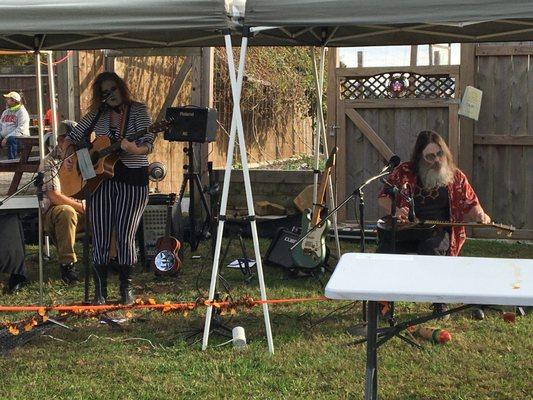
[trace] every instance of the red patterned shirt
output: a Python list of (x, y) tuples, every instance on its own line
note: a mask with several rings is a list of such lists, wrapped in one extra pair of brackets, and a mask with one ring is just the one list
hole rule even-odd
[[(464, 215), (468, 213), (471, 209), (479, 204), (478, 198), (464, 173), (457, 169), (452, 182), (447, 186), (449, 199), (451, 222), (460, 222), (464, 221)], [(406, 162), (401, 164), (388, 176), (387, 180), (399, 188), (403, 188), (406, 183), (409, 187), (414, 188), (417, 182), (417, 178), (412, 169), (411, 162)], [(452, 232), (450, 236), (450, 247), (448, 253), (452, 256), (458, 256), (462, 246), (466, 239), (465, 227), (452, 227)], [(398, 200), (398, 207), (408, 207), (407, 202), (400, 196)], [(389, 197), (383, 190), (379, 193), (378, 197)]]

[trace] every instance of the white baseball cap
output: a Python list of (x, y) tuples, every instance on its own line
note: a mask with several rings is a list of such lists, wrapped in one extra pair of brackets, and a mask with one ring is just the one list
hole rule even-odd
[(18, 102), (21, 102), (21, 95), (18, 93), (13, 91), (3, 95), (6, 98), (10, 98)]

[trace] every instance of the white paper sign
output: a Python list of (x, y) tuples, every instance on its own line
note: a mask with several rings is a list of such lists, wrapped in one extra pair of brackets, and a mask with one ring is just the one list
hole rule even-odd
[(467, 86), (464, 93), (463, 98), (460, 104), (458, 114), (472, 119), (477, 121), (479, 117), (480, 110), (482, 97), (482, 91), (476, 88), (471, 86)]
[(87, 148), (82, 148), (75, 153), (77, 153), (78, 165), (82, 176), (84, 180), (87, 180), (95, 177), (96, 175), (89, 152)]

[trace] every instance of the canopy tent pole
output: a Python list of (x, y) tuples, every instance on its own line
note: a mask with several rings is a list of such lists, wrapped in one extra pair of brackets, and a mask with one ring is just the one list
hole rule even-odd
[(318, 204), (318, 185), (320, 170), (319, 171), (320, 151), (320, 143), (321, 129), (322, 129), (318, 115), (320, 114), (320, 108), (319, 94), (320, 90), (316, 75), (316, 60), (314, 51), (313, 47), (310, 47), (309, 50), (312, 62), (313, 71), (314, 77), (315, 89), (317, 93), (317, 105), (316, 116), (317, 122), (315, 126), (314, 135), (314, 157), (315, 159), (313, 175), (313, 200), (311, 208), (313, 210), (316, 204)]
[[(43, 105), (42, 102), (42, 81), (41, 58), (40, 52), (36, 49), (35, 54), (36, 76), (37, 102), (38, 110), (39, 147), (39, 152), (41, 163), (43, 162), (45, 156), (44, 143)], [(43, 222), (41, 206), (41, 202), (39, 198), (38, 216), (39, 244), (39, 286), (40, 304), (44, 305), (43, 282), (43, 256), (42, 252), (43, 236)], [(40, 197), (39, 192), (37, 197)]]
[[(319, 75), (316, 60), (315, 50), (311, 46), (309, 49), (312, 61), (314, 80), (315, 88), (317, 95), (317, 118), (318, 116), (317, 131), (318, 143), (320, 143), (320, 137), (322, 138), (324, 151), (326, 155), (329, 154), (323, 111), (323, 89), (324, 75), (325, 53), (325, 48), (324, 45), (321, 49), (319, 62), (320, 64), (320, 77)], [(338, 232), (337, 215), (335, 212), (332, 217), (338, 258), (340, 259), (341, 254), (340, 243)], [(332, 210), (336, 207), (334, 196), (333, 185), (331, 175), (328, 175), (329, 203)], [(318, 179), (315, 179), (314, 193), (317, 193), (318, 187), (317, 188)], [(319, 174), (315, 173), (315, 177), (317, 178)], [(318, 170), (318, 164), (317, 164), (315, 170)], [(318, 158), (318, 151), (316, 154), (316, 158)], [(315, 198), (314, 204), (316, 204), (316, 196)], [(321, 132), (321, 137), (318, 133)]]
[(57, 131), (58, 127), (57, 114), (57, 105), (55, 100), (56, 96), (55, 83), (54, 70), (52, 52), (48, 51), (47, 53), (48, 71), (49, 94), (51, 111), (52, 113), (51, 120), (52, 126), (51, 124), (54, 145), (57, 144)]
[[(238, 71), (236, 76), (230, 33), (225, 35), (226, 51), (234, 105), (228, 147), (219, 218), (209, 294), (209, 301), (213, 301), (216, 287), (224, 226), (232, 167), (236, 134), (238, 134), (240, 155), (243, 168), (243, 173), (248, 210), (248, 218), (250, 222), (261, 297), (263, 301), (267, 300), (258, 236), (248, 164), (242, 119), (240, 108), (240, 101), (248, 37), (244, 34), (242, 40)], [(273, 354), (274, 350), (269, 313), (268, 304), (262, 303), (269, 352)], [(206, 349), (208, 344), (213, 306), (208, 306), (206, 313), (202, 349)]]

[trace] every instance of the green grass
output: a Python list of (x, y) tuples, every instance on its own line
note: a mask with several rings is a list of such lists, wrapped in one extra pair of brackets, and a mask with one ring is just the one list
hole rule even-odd
[[(243, 325), (250, 344), (244, 352), (237, 352), (230, 346), (212, 347), (226, 340), (213, 333), (208, 351), (202, 353), (199, 342), (189, 346), (184, 340), (184, 331), (203, 326), (203, 310), (195, 311), (186, 318), (179, 314), (162, 314), (158, 312), (136, 312), (134, 319), (124, 324), (124, 332), (116, 331), (94, 319), (76, 319), (72, 317), (67, 321), (76, 331), (55, 328), (46, 336), (37, 337), (0, 360), (1, 399), (33, 399), (42, 398), (77, 399), (362, 399), (366, 347), (353, 345), (353, 338), (344, 333), (346, 328), (360, 319), (360, 304), (344, 313), (334, 311), (340, 306), (351, 303), (327, 301), (269, 307), (276, 351), (273, 356), (268, 355), (261, 307), (240, 311), (233, 317), (223, 317), (228, 326)], [(384, 399), (529, 399), (533, 390), (531, 381), (533, 345), (531, 338), (533, 318), (529, 315), (512, 324), (504, 323), (499, 312), (493, 311), (482, 322), (471, 320), (468, 313), (453, 316), (450, 321), (432, 323), (451, 332), (452, 340), (446, 347), (424, 343), (425, 350), (416, 350), (395, 338), (382, 347), (379, 352), (380, 396)], [(183, 272), (178, 279), (156, 280), (151, 273), (136, 271), (135, 280), (138, 295), (173, 301), (190, 300), (207, 293), (211, 267), (207, 246), (202, 246), (197, 253), (203, 258), (192, 260), (190, 252), (185, 255)], [(287, 279), (283, 270), (265, 266), (266, 283), (269, 298), (304, 297), (322, 295), (324, 290), (314, 278)], [(463, 255), (476, 256), (533, 258), (533, 245), (490, 241), (470, 241), (465, 246)], [(47, 302), (67, 303), (82, 300), (83, 286), (68, 287), (59, 282), (56, 263), (48, 262), (45, 267)], [(224, 268), (223, 273), (235, 298), (245, 295), (259, 297), (257, 279), (246, 285), (241, 272)], [(17, 295), (1, 296), (1, 304), (25, 304), (38, 302), (38, 285), (34, 282)], [(400, 319), (430, 310), (427, 304), (399, 303), (396, 311)], [(30, 248), (28, 265), (33, 279), (37, 278), (36, 249)], [(110, 294), (117, 294), (117, 276), (111, 276)], [(343, 251), (356, 251), (357, 244), (343, 242)], [(232, 248), (227, 261), (240, 255), (236, 248)], [(269, 242), (261, 240), (261, 250), (266, 251)], [(332, 316), (320, 324), (315, 323), (332, 312)], [(249, 253), (253, 247), (247, 241)], [(16, 317), (4, 314), (4, 319)]]

